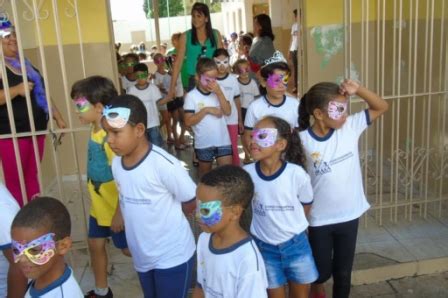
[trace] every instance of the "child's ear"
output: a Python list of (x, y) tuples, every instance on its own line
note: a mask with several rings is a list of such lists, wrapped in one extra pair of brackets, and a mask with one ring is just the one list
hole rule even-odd
[(313, 115), (315, 119), (322, 120), (324, 119), (324, 113), (321, 109), (317, 108), (313, 111)]
[(94, 107), (95, 111), (96, 111), (101, 114), (102, 114), (104, 107), (105, 106), (101, 103), (99, 102), (95, 104), (94, 103)]
[(278, 151), (282, 152), (286, 150), (287, 145), (287, 141), (284, 139), (283, 138), (279, 139), (276, 143), (276, 146), (278, 150)]
[(144, 124), (143, 123), (139, 123), (134, 127), (136, 130), (136, 132), (138, 137), (145, 136), (146, 132), (146, 128)]
[(56, 248), (58, 254), (62, 256), (66, 255), (69, 251), (72, 245), (72, 240), (70, 236), (69, 236), (57, 241)]
[(266, 88), (266, 79), (264, 79), (264, 78), (260, 76), (261, 80), (260, 81), (260, 85), (264, 88)]
[(231, 207), (232, 213), (232, 220), (236, 220), (239, 221), (243, 213), (244, 209), (239, 205), (235, 205)]

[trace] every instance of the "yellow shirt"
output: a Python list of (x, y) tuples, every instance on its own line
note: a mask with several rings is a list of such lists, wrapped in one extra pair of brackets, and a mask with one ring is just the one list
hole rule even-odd
[(110, 167), (113, 159), (115, 155), (114, 154), (106, 141), (106, 132), (102, 129), (96, 132), (95, 133), (92, 129), (88, 147), (87, 177), (88, 181), (88, 189), (91, 199), (90, 215), (95, 218), (99, 226), (110, 226), (118, 204), (118, 193), (115, 182), (113, 179)]

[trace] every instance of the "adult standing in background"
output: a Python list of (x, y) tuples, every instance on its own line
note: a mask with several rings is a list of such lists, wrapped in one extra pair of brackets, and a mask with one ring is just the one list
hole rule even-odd
[(293, 9), (294, 18), (294, 22), (292, 26), (291, 33), (291, 41), (289, 53), (289, 57), (293, 63), (294, 85), (293, 93), (297, 93), (298, 73), (298, 48), (299, 44), (300, 28), (298, 23), (297, 14), (298, 13), (297, 9)]
[(253, 24), (254, 32), (255, 37), (249, 52), (249, 60), (251, 67), (251, 71), (256, 74), (257, 74), (267, 59), (272, 57), (275, 51), (273, 42), (275, 38), (273, 33), (271, 24), (271, 20), (269, 16), (265, 14), (260, 14), (256, 16), (255, 15)]

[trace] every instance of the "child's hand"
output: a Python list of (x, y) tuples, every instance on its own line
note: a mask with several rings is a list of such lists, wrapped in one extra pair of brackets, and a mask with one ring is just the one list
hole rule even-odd
[(216, 94), (218, 94), (222, 91), (219, 85), (215, 80), (214, 82), (210, 82), (207, 87), (208, 87), (210, 91)]
[(222, 110), (220, 108), (216, 107), (207, 107), (207, 113), (215, 116), (219, 118), (221, 118), (223, 114), (222, 115)]
[(112, 219), (112, 221), (110, 229), (115, 233), (116, 233), (120, 232), (124, 230), (124, 222), (122, 216), (120, 212), (116, 212)]
[(360, 86), (359, 82), (350, 79), (346, 79), (341, 83), (339, 91), (341, 95), (347, 96), (351, 96), (357, 93)]
[(244, 125), (242, 121), (239, 121), (238, 126), (240, 136), (241, 135), (244, 133)]

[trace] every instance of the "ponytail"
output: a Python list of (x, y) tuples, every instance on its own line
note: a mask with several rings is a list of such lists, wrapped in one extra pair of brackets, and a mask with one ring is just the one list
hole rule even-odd
[(307, 110), (307, 93), (305, 93), (301, 99), (300, 102), (298, 110), (299, 120), (298, 118), (299, 126), (299, 131), (302, 131), (308, 129), (310, 126), (310, 115)]

